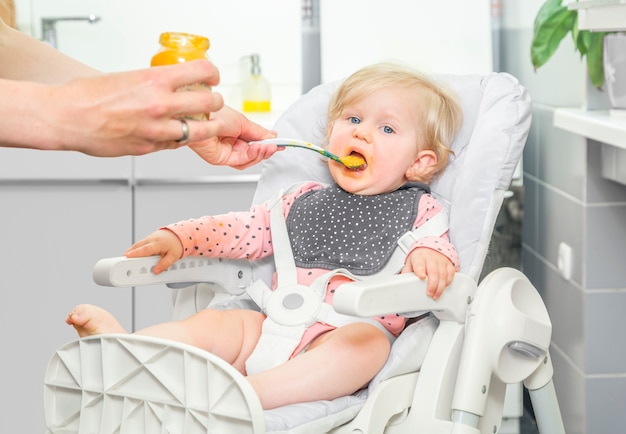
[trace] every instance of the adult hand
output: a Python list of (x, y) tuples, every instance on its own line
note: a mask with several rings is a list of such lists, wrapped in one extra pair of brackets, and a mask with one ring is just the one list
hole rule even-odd
[[(202, 81), (211, 86), (219, 84), (219, 71), (209, 61), (195, 61), (176, 65), (103, 75), (98, 77), (75, 80), (67, 84), (52, 88), (49, 93), (51, 101), (49, 106), (61, 105), (48, 114), (48, 122), (58, 127), (58, 134), (54, 137), (60, 149), (71, 149), (95, 156), (140, 155), (159, 150), (179, 147), (183, 144), (176, 141), (182, 138), (181, 122), (175, 118), (190, 113), (210, 113), (218, 110), (224, 105), (221, 95), (211, 92), (176, 92), (182, 86)], [(206, 123), (202, 128), (195, 127), (191, 133), (190, 140), (206, 140), (215, 133)]]
[[(214, 136), (207, 140), (189, 143), (189, 147), (207, 162), (216, 165), (228, 165), (237, 169), (244, 169), (253, 165), (274, 154), (279, 148), (274, 145), (248, 145), (249, 141), (276, 137), (275, 133), (251, 121), (241, 113), (225, 105), (220, 111), (211, 114), (211, 119), (207, 122), (211, 125), (209, 134)], [(189, 125), (192, 137), (197, 126), (197, 122), (189, 121)]]
[[(74, 150), (90, 155), (108, 157), (127, 155), (140, 155), (163, 149), (175, 148), (184, 145), (176, 141), (182, 138), (181, 122), (175, 118), (188, 113), (208, 113), (219, 110), (224, 105), (221, 95), (211, 92), (176, 92), (182, 86), (197, 82), (204, 82), (212, 86), (219, 82), (219, 71), (208, 61), (202, 60), (175, 65), (102, 75), (76, 79), (65, 84), (53, 85), (24, 81), (0, 80), (0, 92), (5, 102), (11, 101), (11, 105), (0, 106), (3, 122), (12, 127), (3, 129), (0, 135), (0, 145), (41, 149)], [(191, 131), (190, 140), (206, 140), (216, 133), (208, 122), (203, 122)]]

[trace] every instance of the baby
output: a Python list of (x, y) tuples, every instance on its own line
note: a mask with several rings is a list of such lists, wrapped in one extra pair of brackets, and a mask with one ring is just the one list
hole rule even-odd
[[(181, 257), (192, 255), (209, 257), (258, 259), (282, 253), (277, 234), (285, 232), (291, 261), (295, 264), (295, 284), (318, 288), (324, 303), (331, 306), (335, 290), (343, 283), (386, 273), (412, 272), (427, 283), (427, 295), (438, 299), (458, 269), (458, 258), (446, 232), (420, 235), (402, 256), (399, 267), (392, 264), (400, 237), (421, 227), (445, 210), (431, 194), (427, 184), (446, 166), (450, 152), (449, 146), (460, 125), (462, 113), (454, 95), (426, 77), (400, 65), (382, 63), (366, 67), (353, 74), (340, 85), (328, 105), (327, 149), (336, 155), (362, 157), (367, 164), (357, 169), (350, 169), (333, 161), (327, 163), (335, 184), (330, 185), (308, 182), (291, 189), (276, 200), (253, 207), (248, 211), (211, 216), (175, 223), (160, 229), (130, 247), (125, 253), (127, 257), (162, 256), (154, 270), (158, 275)], [(276, 323), (263, 310), (206, 308), (186, 319), (152, 326), (136, 333), (179, 341), (199, 347), (226, 360), (246, 376), (259, 396), (263, 408), (267, 409), (298, 402), (329, 400), (352, 393), (367, 385), (386, 361), (393, 341), (405, 326), (405, 318), (395, 315), (373, 318), (343, 318), (333, 325), (333, 319), (315, 321), (309, 325), (285, 357), (272, 364), (259, 364), (258, 356), (263, 346), (262, 331)], [(95, 306), (79, 304), (67, 317), (67, 323), (73, 325), (80, 336), (104, 333), (124, 333), (123, 328), (111, 314)], [(271, 288), (280, 287), (283, 271), (276, 274)]]

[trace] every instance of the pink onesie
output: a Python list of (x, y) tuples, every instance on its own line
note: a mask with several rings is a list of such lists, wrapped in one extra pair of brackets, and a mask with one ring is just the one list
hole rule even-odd
[[(252, 207), (248, 212), (232, 212), (224, 215), (206, 216), (172, 224), (165, 227), (177, 235), (183, 246), (183, 256), (201, 256), (253, 260), (262, 258), (273, 254), (273, 248), (270, 227), (270, 210), (266, 203)], [(432, 236), (422, 238), (416, 241), (411, 248), (426, 247), (436, 250), (445, 255), (456, 266), (458, 262), (458, 257), (455, 249), (450, 243), (446, 232), (442, 237)], [(429, 194), (423, 193), (419, 199), (417, 216), (412, 228), (419, 227), (442, 210), (442, 205)], [(294, 192), (285, 194), (283, 198), (284, 215), (287, 216), (295, 199), (306, 193), (322, 189), (325, 185), (312, 182), (308, 182), (298, 187)], [(319, 335), (336, 328), (328, 324), (316, 323), (307, 329), (301, 343), (291, 355), (297, 354)], [(388, 315), (375, 318), (394, 336), (398, 336), (405, 324), (405, 318), (398, 315)], [(318, 277), (327, 273), (329, 269), (317, 268), (297, 268), (298, 284), (309, 285)], [(344, 276), (335, 276), (330, 280), (326, 293), (325, 302), (331, 304), (334, 292), (338, 285), (350, 280)], [(274, 276), (273, 289), (277, 282)]]

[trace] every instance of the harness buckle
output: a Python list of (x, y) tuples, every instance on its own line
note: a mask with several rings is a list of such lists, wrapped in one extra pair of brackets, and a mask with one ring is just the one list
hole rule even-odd
[(323, 303), (322, 298), (317, 294), (306, 286), (294, 284), (280, 287), (268, 294), (265, 304), (265, 314), (274, 321), (282, 325), (291, 326), (302, 325), (309, 326), (316, 322)]
[(410, 250), (417, 238), (413, 232), (406, 232), (404, 235), (399, 238), (397, 242), (398, 246), (401, 250), (402, 251), (404, 256), (406, 256)]

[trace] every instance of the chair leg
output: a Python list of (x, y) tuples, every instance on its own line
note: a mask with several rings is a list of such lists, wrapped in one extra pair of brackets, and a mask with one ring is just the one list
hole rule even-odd
[(529, 392), (538, 429), (541, 434), (565, 434), (565, 430), (553, 382), (551, 379), (545, 386), (535, 390), (529, 390)]

